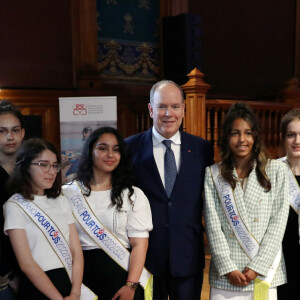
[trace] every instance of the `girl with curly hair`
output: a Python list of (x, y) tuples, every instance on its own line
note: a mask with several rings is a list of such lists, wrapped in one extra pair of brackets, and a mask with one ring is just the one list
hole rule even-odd
[[(147, 198), (139, 188), (133, 186), (133, 176), (122, 138), (116, 129), (109, 127), (102, 127), (93, 131), (86, 141), (81, 156), (77, 173), (77, 180), (63, 188), (65, 194), (73, 205), (73, 211), (77, 220), (77, 227), (84, 255), (85, 265), (83, 282), (93, 290), (102, 299), (122, 299), (126, 300), (139, 299), (144, 299), (143, 289), (138, 284), (143, 270), (148, 244), (149, 231), (152, 230), (152, 220), (150, 206)], [(107, 230), (121, 242), (121, 248), (127, 248), (130, 252), (130, 256), (128, 272), (121, 267), (114, 259), (114, 254), (118, 253), (121, 261), (123, 251), (115, 243), (113, 249), (102, 248), (105, 243), (107, 247)], [(82, 202), (78, 202), (82, 196)]]

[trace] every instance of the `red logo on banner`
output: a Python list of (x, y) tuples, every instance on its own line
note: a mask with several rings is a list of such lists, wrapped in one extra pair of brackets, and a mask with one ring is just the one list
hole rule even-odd
[(99, 235), (104, 233), (105, 230), (103, 229), (99, 229), (98, 233)]
[(82, 104), (75, 104), (77, 105), (73, 105), (73, 115), (85, 115), (87, 114), (86, 105)]
[(235, 221), (240, 217), (237, 215), (235, 216), (234, 216), (233, 220)]

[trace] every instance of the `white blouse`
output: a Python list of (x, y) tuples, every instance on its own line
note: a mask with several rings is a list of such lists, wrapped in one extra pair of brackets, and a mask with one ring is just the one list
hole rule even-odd
[[(37, 264), (45, 271), (64, 267), (52, 248), (48, 241), (39, 228), (25, 212), (22, 208), (15, 203), (11, 202), (6, 202), (4, 205), (4, 215), (5, 219), (4, 228), (4, 233), (7, 234), (7, 230), (14, 229), (24, 229), (26, 234), (30, 250), (33, 257)], [(55, 199), (44, 196), (39, 196), (35, 195), (34, 198), (33, 203), (40, 207), (55, 223), (59, 228), (65, 238), (69, 243), (69, 224), (75, 223), (68, 200), (63, 196), (61, 195)], [(32, 200), (26, 200), (30, 202)]]
[[(134, 205), (130, 204), (128, 196), (129, 190), (125, 189), (123, 192), (123, 205), (119, 212), (116, 207), (116, 205), (112, 206), (110, 196), (111, 190), (103, 191), (92, 191), (89, 197), (86, 197), (87, 202), (95, 215), (106, 228), (117, 237), (126, 248), (130, 248), (129, 237), (138, 237), (145, 238), (149, 237), (149, 231), (151, 231), (153, 227), (152, 222), (152, 218), (150, 206), (147, 198), (139, 188), (133, 186), (134, 194), (130, 197)], [(99, 248), (99, 247), (89, 236), (80, 225), (76, 221), (76, 225), (83, 250), (89, 250)]]

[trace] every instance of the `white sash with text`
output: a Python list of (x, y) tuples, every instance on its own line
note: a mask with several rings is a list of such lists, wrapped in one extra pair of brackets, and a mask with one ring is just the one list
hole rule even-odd
[(283, 157), (278, 159), (278, 160), (283, 162), (287, 165), (288, 169), (289, 186), (290, 204), (291, 206), (297, 214), (299, 214), (300, 200), (300, 188), (298, 183), (289, 165), (286, 157)]
[[(72, 255), (68, 243), (56, 224), (54, 222), (44, 211), (31, 201), (27, 200), (20, 194), (14, 194), (8, 201), (16, 204), (24, 210), (24, 211), (38, 227), (42, 232), (46, 238), (66, 270), (71, 281), (72, 281)], [(81, 300), (96, 300), (98, 299), (96, 295), (83, 284), (81, 287)]]
[[(239, 214), (233, 193), (231, 185), (224, 179), (220, 173), (219, 168), (219, 164), (215, 164), (210, 167), (213, 180), (222, 206), (228, 221), (240, 245), (250, 259), (253, 259), (257, 254), (259, 250), (259, 243), (247, 228)], [(281, 248), (280, 248), (270, 269), (269, 270), (267, 277), (259, 276), (257, 277), (270, 284), (271, 284), (281, 259)]]
[[(81, 190), (86, 188), (84, 186), (80, 187), (77, 181), (70, 184), (63, 186), (63, 192), (64, 194), (70, 202), (75, 218), (85, 231), (94, 241), (99, 247), (103, 250), (117, 263), (125, 270), (128, 271), (129, 267), (130, 253), (122, 243), (106, 228), (102, 225), (93, 212), (86, 200)], [(149, 289), (150, 285), (149, 282), (152, 281), (152, 274), (144, 267), (139, 280), (141, 286), (145, 289)]]

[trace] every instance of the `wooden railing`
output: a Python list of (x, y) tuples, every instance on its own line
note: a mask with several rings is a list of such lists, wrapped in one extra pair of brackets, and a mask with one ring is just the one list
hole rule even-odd
[[(186, 95), (186, 108), (183, 129), (188, 132), (195, 135), (200, 136), (212, 142), (215, 149), (215, 159), (218, 160), (218, 139), (222, 121), (230, 105), (238, 101), (217, 99), (211, 100), (206, 99), (206, 95), (210, 86), (203, 81), (203, 75), (199, 70), (195, 69), (188, 75), (190, 80), (185, 84), (182, 87)], [(58, 97), (91, 96), (99, 96), (112, 95), (114, 90), (82, 90), (78, 91), (72, 90), (14, 90), (0, 89), (0, 99), (6, 99), (12, 102), (19, 107), (24, 115), (30, 115), (41, 116), (42, 137), (54, 143), (58, 148), (60, 144), (58, 104)], [(261, 123), (264, 134), (264, 139), (267, 147), (272, 157), (277, 157), (282, 154), (280, 152), (279, 126), (282, 116), (292, 108), (296, 107), (300, 108), (300, 91), (298, 81), (295, 77), (289, 83), (288, 88), (284, 91), (285, 97), (285, 103), (273, 102), (249, 101), (242, 100), (252, 107)], [(152, 120), (149, 116), (148, 107), (148, 92), (140, 93), (142, 88), (136, 87), (137, 96), (131, 91), (130, 95), (125, 88), (118, 96), (118, 127), (124, 137), (144, 131), (152, 126)]]
[[(281, 156), (280, 139), (280, 122), (284, 114), (288, 112), (292, 107), (290, 105), (283, 103), (273, 103), (254, 101), (242, 101), (247, 103), (254, 111), (260, 123), (265, 145), (271, 157), (277, 158), (277, 157)], [(226, 100), (206, 100), (206, 134), (205, 138), (213, 143), (215, 152), (216, 159), (219, 153), (218, 142), (219, 132), (224, 118), (230, 105), (238, 101)]]
[[(219, 138), (219, 134), (222, 122), (229, 107), (236, 102), (243, 102), (248, 104), (253, 109), (259, 120), (262, 128), (264, 141), (270, 156), (275, 158), (280, 156), (283, 154), (280, 148), (280, 122), (283, 115), (291, 109), (298, 106), (294, 100), (287, 103), (235, 100), (223, 100), (219, 99), (211, 100), (206, 100), (206, 94), (210, 86), (203, 81), (203, 75), (199, 70), (195, 69), (187, 76), (191, 79), (185, 84), (182, 87), (186, 95), (186, 115), (184, 121), (184, 130), (188, 132), (202, 137), (213, 143), (215, 152), (215, 160), (218, 160), (219, 156), (218, 142)], [(294, 90), (293, 97), (297, 98), (297, 90)]]

